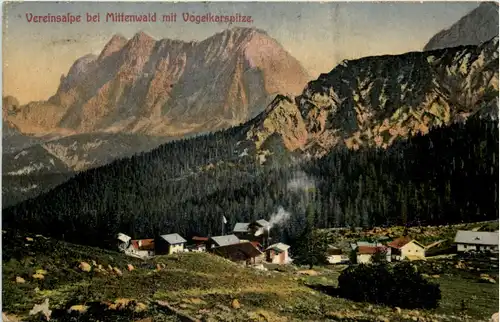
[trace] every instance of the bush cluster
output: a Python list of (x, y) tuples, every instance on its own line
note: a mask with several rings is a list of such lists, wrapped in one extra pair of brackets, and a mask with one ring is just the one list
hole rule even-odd
[(430, 309), (438, 307), (441, 296), (439, 285), (427, 281), (417, 270), (414, 266), (409, 263), (399, 263), (392, 267), (392, 268), (385, 264), (352, 266), (343, 271), (338, 279), (340, 295), (351, 300), (363, 302), (368, 302), (410, 309), (417, 308)]

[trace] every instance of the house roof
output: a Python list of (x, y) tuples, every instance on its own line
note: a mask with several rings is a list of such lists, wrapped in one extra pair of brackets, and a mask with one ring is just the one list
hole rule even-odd
[(134, 248), (138, 250), (153, 250), (155, 249), (154, 244), (154, 239), (144, 239), (140, 240), (132, 240), (131, 243), (133, 247)]
[[(377, 243), (364, 241), (358, 241), (356, 242), (357, 246), (363, 246), (376, 247), (377, 245)], [(379, 245), (381, 245), (380, 242)]]
[(176, 233), (172, 233), (174, 234), (161, 235), (160, 237), (166, 241), (170, 244), (173, 244), (186, 243), (186, 240), (178, 234)]
[(388, 250), (387, 247), (383, 246), (374, 247), (368, 246), (359, 246), (357, 252), (357, 254), (374, 254), (378, 252), (385, 252)]
[(224, 246), (241, 243), (238, 237), (233, 234), (232, 235), (216, 236), (211, 237), (211, 241), (212, 239), (217, 245), (218, 246)]
[(265, 250), (274, 250), (278, 252), (283, 252), (289, 249), (290, 247), (290, 246), (280, 242), (281, 243), (276, 243), (272, 245), (271, 245)]
[(233, 232), (246, 232), (248, 231), (249, 223), (236, 223), (234, 227)]
[(499, 245), (499, 232), (491, 232), (469, 231), (465, 231), (459, 230), (456, 234), (455, 239), (455, 243), (467, 244), (484, 245)]
[(398, 249), (402, 248), (404, 246), (412, 241), (413, 239), (408, 236), (402, 236), (388, 243), (387, 246)]
[(229, 259), (235, 261), (240, 261), (247, 260), (251, 258), (259, 256), (262, 252), (249, 242), (241, 243), (223, 246), (215, 247), (210, 250), (212, 252), (218, 255)]
[(128, 243), (131, 239), (131, 237), (126, 235), (122, 233), (118, 233), (117, 238), (119, 240), (125, 243)]
[(351, 243), (351, 248), (353, 249), (357, 249), (355, 248), (363, 246), (370, 247), (380, 247), (384, 245), (382, 243), (378, 243), (363, 241), (358, 241), (355, 243)]
[(262, 227), (266, 227), (269, 226), (269, 221), (268, 221), (264, 219), (260, 219), (253, 222), (255, 225), (255, 223)]

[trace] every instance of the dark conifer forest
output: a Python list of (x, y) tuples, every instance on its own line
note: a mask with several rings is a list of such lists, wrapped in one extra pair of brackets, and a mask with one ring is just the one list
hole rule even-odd
[(220, 235), (222, 228), (222, 215), (229, 219), (224, 231), (229, 232), (236, 222), (261, 218), (268, 219), (281, 206), (292, 215), (290, 219), (275, 228), (277, 234), (287, 240), (300, 234), (306, 222), (306, 213), (312, 215), (316, 227), (411, 225), (446, 224), (494, 219), (498, 218), (498, 125), (496, 121), (472, 118), (466, 122), (434, 129), (430, 133), (398, 142), (387, 149), (366, 148), (356, 151), (339, 148), (320, 159), (304, 160), (282, 151), (270, 157), (264, 165), (256, 163), (253, 151), (246, 153), (238, 143), (240, 127), (207, 135), (166, 144), (151, 152), (114, 162), (106, 166), (84, 172), (45, 194), (4, 210), (3, 226), (21, 228), (74, 242), (103, 246), (110, 244), (119, 231), (128, 234), (135, 238), (145, 238), (176, 231), (187, 238), (196, 235)]

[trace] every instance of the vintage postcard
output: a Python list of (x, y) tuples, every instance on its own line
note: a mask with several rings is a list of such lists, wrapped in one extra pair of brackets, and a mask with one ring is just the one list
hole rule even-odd
[(499, 6), (496, 2), (447, 2), (7, 2), (3, 3), (2, 242), (2, 321), (17, 321), (435, 321), (498, 321), (499, 302), (498, 219)]

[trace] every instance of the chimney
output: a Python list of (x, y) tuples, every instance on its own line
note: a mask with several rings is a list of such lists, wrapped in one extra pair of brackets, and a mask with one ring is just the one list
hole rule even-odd
[(269, 247), (270, 233), (270, 227), (268, 226), (266, 226), (265, 229), (266, 232), (265, 241), (264, 249), (268, 249), (266, 248)]

